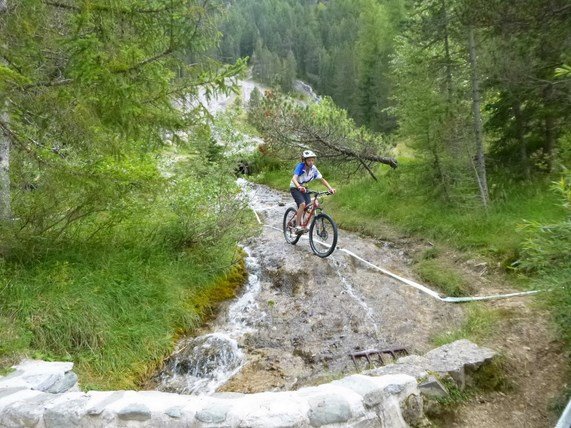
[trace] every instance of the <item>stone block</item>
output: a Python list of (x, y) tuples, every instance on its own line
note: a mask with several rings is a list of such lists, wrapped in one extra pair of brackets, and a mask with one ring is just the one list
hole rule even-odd
[(373, 415), (375, 416), (365, 418), (360, 420), (351, 422), (346, 425), (349, 428), (378, 428), (380, 425), (379, 420), (376, 414)]
[(108, 394), (102, 399), (98, 401), (87, 409), (87, 414), (93, 416), (98, 416), (104, 411), (106, 407), (114, 403), (124, 397), (125, 393), (124, 391), (116, 391)]
[(2, 398), (23, 390), (24, 390), (28, 389), (24, 387), (11, 387), (7, 388), (4, 388), (0, 389), (0, 400), (2, 400)]
[(310, 408), (308, 414), (309, 420), (312, 426), (317, 427), (324, 425), (336, 423), (346, 423), (352, 416), (351, 408), (348, 402), (342, 395), (336, 394), (324, 394), (320, 396), (309, 397), (308, 401)]
[(45, 402), (46, 403), (53, 399), (53, 395), (41, 393), (23, 400), (15, 401), (8, 405), (0, 411), (0, 427), (35, 427), (39, 422), (43, 415)]
[(143, 404), (139, 403), (131, 403), (117, 411), (117, 415), (119, 419), (126, 421), (137, 421), (142, 422), (147, 420), (151, 418), (151, 412), (147, 406)]
[(406, 399), (401, 402), (401, 412), (404, 420), (408, 425), (413, 426), (418, 426), (424, 420), (423, 401), (422, 397), (418, 394), (410, 394)]
[(165, 410), (165, 414), (170, 417), (174, 419), (180, 419), (183, 415), (182, 411), (184, 407), (180, 406), (174, 406)]
[(432, 398), (440, 397), (444, 397), (448, 395), (448, 391), (446, 387), (437, 379), (433, 376), (429, 376), (428, 379), (420, 383), (419, 383), (418, 387), (421, 393), (426, 396)]
[(66, 373), (47, 389), (43, 391), (47, 392), (57, 394), (65, 392), (73, 388), (77, 384), (78, 378), (75, 373), (70, 371)]
[(339, 380), (333, 381), (332, 384), (335, 385), (352, 390), (353, 391), (362, 396), (364, 396), (378, 390), (379, 388), (378, 384), (374, 382), (372, 377), (363, 375), (356, 374), (358, 375), (352, 375)]
[(254, 428), (279, 427), (309, 427), (309, 420), (307, 416), (309, 409), (307, 401), (301, 397), (297, 392), (269, 392), (256, 394), (246, 395), (242, 398), (235, 400), (234, 407), (229, 411), (226, 424), (232, 426)]
[(425, 358), (428, 360), (429, 370), (436, 372), (442, 375), (449, 374), (454, 380), (460, 389), (464, 389), (466, 382), (466, 367), (468, 367), (468, 375), (486, 362), (491, 360), (497, 353), (487, 348), (480, 347), (466, 339), (462, 339), (435, 349), (425, 354)]
[(77, 383), (77, 376), (71, 370), (74, 364), (70, 362), (48, 362), (36, 360), (25, 360), (13, 367), (17, 370), (4, 377), (0, 377), (0, 388), (13, 387), (23, 387), (48, 392), (52, 389), (54, 393), (62, 392), (71, 388)]
[(364, 372), (362, 373), (372, 376), (396, 375), (401, 374), (405, 374), (416, 378), (417, 380), (427, 376), (427, 370), (430, 366), (429, 362), (425, 357), (414, 355), (410, 355), (399, 358), (395, 363)]
[(218, 424), (223, 423), (226, 419), (228, 412), (232, 406), (232, 403), (221, 401), (217, 401), (209, 404), (196, 413), (195, 417), (198, 421), (206, 423), (211, 423)]
[(14, 390), (17, 388), (9, 388), (12, 392), (9, 394), (3, 395), (0, 399), (0, 415), (4, 412), (2, 411), (13, 403), (22, 402), (29, 400), (35, 397), (41, 395), (45, 395), (42, 392), (28, 389), (26, 388), (21, 388), (18, 390)]
[(46, 428), (73, 428), (79, 426), (81, 420), (86, 414), (86, 405), (90, 399), (86, 394), (76, 393), (74, 394), (65, 394), (61, 395), (62, 399), (58, 400), (52, 405), (46, 406), (44, 413), (44, 423)]

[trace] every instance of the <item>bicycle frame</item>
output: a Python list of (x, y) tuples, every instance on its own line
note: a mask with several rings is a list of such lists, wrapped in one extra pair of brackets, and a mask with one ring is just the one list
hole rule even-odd
[(319, 205), (318, 197), (325, 194), (329, 194), (329, 192), (318, 192), (310, 191), (307, 193), (315, 195), (313, 199), (310, 204), (311, 208), (308, 213), (308, 207), (306, 207), (305, 211), (302, 216), (301, 226), (306, 227), (310, 224), (313, 217), (316, 211), (319, 210), (320, 212), (324, 210)]

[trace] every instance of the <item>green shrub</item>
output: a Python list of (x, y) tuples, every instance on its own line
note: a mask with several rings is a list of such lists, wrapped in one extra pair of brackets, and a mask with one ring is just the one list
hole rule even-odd
[(547, 224), (536, 221), (526, 223), (521, 227), (526, 236), (520, 258), (515, 265), (520, 269), (534, 276), (533, 284), (536, 288), (546, 290), (540, 294), (540, 298), (549, 309), (557, 323), (560, 334), (568, 349), (571, 348), (571, 171), (566, 171), (566, 175), (558, 182), (553, 184), (553, 189), (561, 196), (561, 204), (567, 212), (567, 217), (557, 222)]

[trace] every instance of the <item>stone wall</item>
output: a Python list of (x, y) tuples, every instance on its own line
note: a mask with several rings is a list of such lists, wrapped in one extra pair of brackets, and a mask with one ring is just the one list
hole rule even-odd
[(100, 391), (80, 392), (77, 383), (77, 377), (72, 371), (73, 363), (35, 361), (27, 360), (14, 367), (15, 371), (0, 379), (0, 427), (178, 427), (379, 427), (402, 427), (419, 425), (424, 418), (421, 391), (434, 391), (434, 386), (426, 387), (429, 373), (452, 376), (461, 385), (466, 384), (468, 374), (494, 357), (494, 352), (465, 341), (459, 341), (432, 351), (423, 357), (414, 356), (401, 358), (395, 364), (362, 374), (357, 374), (319, 386), (303, 388), (295, 391), (248, 394), (223, 393), (210, 396), (192, 396), (153, 391)]

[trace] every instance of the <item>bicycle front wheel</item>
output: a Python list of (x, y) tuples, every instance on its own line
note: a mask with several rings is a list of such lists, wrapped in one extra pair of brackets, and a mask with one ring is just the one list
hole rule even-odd
[(312, 251), (319, 257), (327, 257), (335, 250), (337, 242), (338, 234), (337, 225), (330, 216), (324, 213), (317, 215), (311, 225), (309, 232), (309, 240)]
[(296, 214), (297, 210), (291, 207), (286, 210), (283, 220), (283, 233), (286, 241), (294, 246), (299, 240), (301, 235), (296, 234), (295, 227)]

